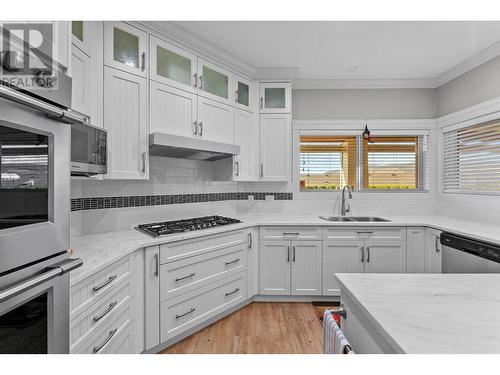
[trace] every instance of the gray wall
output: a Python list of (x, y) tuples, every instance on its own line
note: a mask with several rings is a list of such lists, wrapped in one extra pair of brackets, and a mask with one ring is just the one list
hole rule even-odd
[(492, 59), (470, 71), (441, 86), (437, 89), (438, 111), (438, 115), (441, 116), (463, 109), (500, 96), (500, 56), (495, 57), (497, 58)]
[(435, 89), (313, 89), (297, 89), (292, 91), (293, 99), (292, 103), (294, 119), (320, 119), (377, 118), (384, 119), (397, 118), (411, 118), (415, 119), (422, 118), (437, 118), (437, 97)]

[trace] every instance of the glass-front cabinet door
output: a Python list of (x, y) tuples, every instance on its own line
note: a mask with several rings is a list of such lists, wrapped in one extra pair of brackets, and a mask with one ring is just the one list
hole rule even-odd
[(251, 105), (251, 97), (252, 85), (251, 81), (241, 77), (236, 76), (234, 82), (235, 80), (235, 103), (234, 101), (236, 107), (245, 110), (250, 111), (252, 110)]
[(89, 38), (90, 40), (89, 30), (87, 21), (71, 21), (71, 29), (72, 45), (78, 47), (80, 50), (90, 56)]
[(199, 94), (203, 96), (226, 104), (233, 105), (234, 101), (234, 91), (230, 88), (234, 87), (232, 83), (233, 79), (230, 72), (217, 65), (202, 59), (198, 57)]
[(147, 33), (123, 22), (105, 22), (104, 33), (104, 61), (106, 65), (120, 70), (138, 75), (143, 77), (147, 77), (147, 66), (148, 62), (147, 49)]
[(291, 88), (289, 82), (260, 82), (260, 96), (259, 101), (260, 113), (290, 113), (291, 109)]
[(162, 83), (188, 91), (196, 93), (198, 84), (197, 63), (197, 56), (158, 38), (152, 36), (150, 45), (151, 57), (151, 79), (156, 81)]

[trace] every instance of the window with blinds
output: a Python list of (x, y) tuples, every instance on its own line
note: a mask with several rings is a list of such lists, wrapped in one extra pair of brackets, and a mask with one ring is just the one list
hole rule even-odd
[(443, 184), (445, 192), (486, 193), (496, 194), (500, 192), (500, 120), (496, 120), (447, 132), (444, 132), (444, 143)]
[(363, 139), (362, 152), (362, 183), (363, 189), (404, 190), (427, 190), (427, 169), (428, 148), (426, 136), (386, 136), (382, 137), (372, 137), (370, 141)]
[(300, 136), (300, 156), (299, 160), (300, 170), (300, 186), (301, 190), (337, 190), (346, 185), (350, 185), (354, 189), (356, 182), (356, 136)]
[(428, 157), (428, 135), (412, 136), (392, 136), (374, 137), (368, 142), (360, 136), (319, 136), (301, 135), (299, 164), (300, 172), (300, 191), (319, 191), (337, 190), (348, 184), (352, 189), (365, 190), (399, 190), (410, 191), (414, 190), (427, 191), (429, 178)]

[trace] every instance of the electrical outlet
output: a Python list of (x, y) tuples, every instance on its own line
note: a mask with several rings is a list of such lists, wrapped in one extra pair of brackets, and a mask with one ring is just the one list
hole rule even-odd
[(274, 195), (266, 195), (265, 198), (266, 201), (274, 201)]

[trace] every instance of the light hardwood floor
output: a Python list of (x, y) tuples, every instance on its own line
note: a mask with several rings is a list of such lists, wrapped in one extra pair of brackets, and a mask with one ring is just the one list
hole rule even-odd
[(323, 331), (314, 306), (309, 303), (253, 303), (164, 350), (160, 354), (314, 354), (322, 354), (322, 343)]

